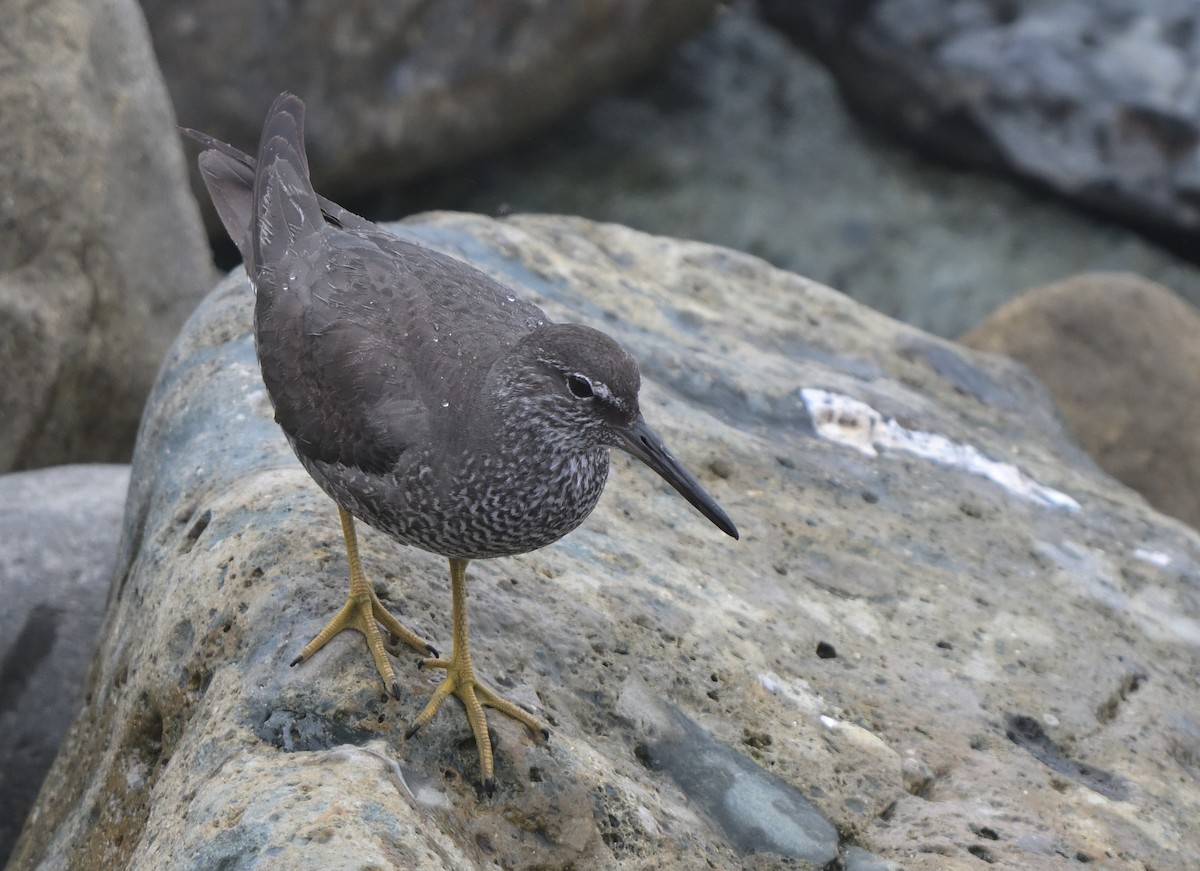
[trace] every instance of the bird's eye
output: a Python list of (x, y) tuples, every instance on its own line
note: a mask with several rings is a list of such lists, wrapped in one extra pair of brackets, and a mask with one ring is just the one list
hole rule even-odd
[(593, 396), (593, 390), (589, 381), (585, 378), (576, 374), (572, 374), (567, 376), (566, 382), (569, 390), (576, 398), (588, 398)]

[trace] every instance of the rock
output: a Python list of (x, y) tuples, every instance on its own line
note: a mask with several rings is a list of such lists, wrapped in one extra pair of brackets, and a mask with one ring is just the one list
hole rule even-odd
[[(651, 772), (666, 772), (693, 806), (704, 812), (736, 850), (742, 853), (770, 853), (798, 859), (823, 868), (838, 856), (838, 835), (833, 826), (800, 791), (755, 762), (714, 739), (706, 730), (679, 710), (664, 702), (658, 693), (649, 689), (633, 674), (617, 702), (617, 713), (631, 721), (643, 741), (634, 748), (638, 758)], [(770, 739), (757, 746), (770, 746)]]
[(1193, 70), (1200, 59), (1200, 9), (1185, 0), (1062, 0), (1052, 3), (987, 0), (965, 3), (954, 0), (884, 0), (863, 4), (799, 0), (759, 0), (766, 16), (825, 61), (855, 109), (958, 165), (1009, 170), (1088, 207), (1150, 229), (1192, 232), (1200, 226), (1200, 135)]
[(716, 0), (564, 0), (534, 4), (521, 0), (481, 0), (419, 4), (364, 0), (351, 4), (328, 2), (276, 5), (227, 0), (196, 2), (142, 0), (160, 62), (181, 122), (241, 146), (257, 142), (266, 108), (283, 89), (295, 92), (308, 103), (308, 148), (317, 187), (333, 197), (373, 192), (379, 184), (414, 178), (433, 168), (453, 165), (529, 134), (568, 109), (638, 74), (706, 21)]
[(196, 205), (188, 190), (175, 125), (140, 12), (132, 0), (52, 0), (36, 3), (0, 2), (5, 28), (5, 75), (0, 76), (0, 189), (0, 354), (0, 405), (5, 411), (0, 429), (0, 471), (68, 462), (128, 460), (144, 400), (163, 356), (185, 318), (211, 285), (212, 269)]
[(0, 689), (0, 867), (9, 857), (23, 822), (77, 708), (102, 618), (118, 542), (129, 474), (128, 466), (88, 465), (51, 468), (0, 476)]
[(902, 866), (898, 863), (882, 859), (873, 855), (859, 847), (848, 847), (843, 858), (843, 865), (846, 871), (902, 871)]
[(472, 211), (571, 214), (628, 225), (648, 232), (712, 242), (748, 252), (835, 287), (871, 307), (944, 337), (957, 337), (1024, 290), (1088, 268), (1131, 271), (1160, 282), (1200, 305), (1200, 270), (1151, 245), (1132, 232), (1100, 224), (1061, 203), (992, 178), (946, 170), (861, 126), (847, 113), (828, 71), (738, 4), (731, 4), (708, 30), (686, 43), (651, 77), (597, 102), (524, 147), (395, 194), (370, 207), (378, 215), (408, 214), (417, 207)]
[[(473, 743), (462, 713), (449, 706), (411, 742), (401, 737), (436, 681), (400, 651), (402, 701), (389, 700), (359, 639), (344, 636), (295, 670), (286, 665), (342, 600), (347, 579), (334, 508), (296, 463), (272, 418), (253, 357), (249, 289), (239, 270), (205, 301), (176, 344), (151, 399), (137, 450), (115, 591), (87, 697), (16, 852), (11, 871), (68, 867), (298, 869), (355, 866), (443, 868), (819, 868), (833, 852), (850, 868), (954, 869), (984, 860), (1001, 869), (1180, 867), (1200, 849), (1200, 700), (1191, 689), (1200, 631), (1200, 537), (1101, 472), (1069, 438), (1044, 390), (1020, 365), (927, 336), (749, 255), (577, 219), (436, 214), (403, 225), (399, 231), (502, 275), (551, 313), (600, 326), (626, 343), (644, 365), (643, 408), (739, 524), (742, 542), (726, 540), (652, 474), (619, 456), (600, 509), (563, 542), (529, 555), (471, 564), (470, 610), (477, 668), (552, 724), (548, 743), (497, 717), (497, 796), (482, 795)], [(386, 603), (437, 644), (449, 639), (446, 563), (366, 529), (360, 539), (366, 571)], [(777, 813), (789, 822), (769, 839), (752, 831)]]
[(1108, 473), (1140, 493), (1158, 509), (1200, 528), (1200, 453), (1193, 435), (1200, 430), (1200, 311), (1160, 285), (1127, 273), (1088, 273), (1036, 288), (1005, 306), (961, 339), (970, 347), (1010, 356), (1024, 363), (1047, 386), (1079, 442)]

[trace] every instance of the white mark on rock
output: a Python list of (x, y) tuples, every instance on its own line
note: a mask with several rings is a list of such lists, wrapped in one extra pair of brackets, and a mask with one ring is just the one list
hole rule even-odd
[(1200, 620), (1187, 615), (1188, 609), (1179, 598), (1179, 591), (1149, 584), (1136, 592), (1129, 605), (1129, 611), (1145, 633), (1154, 640), (1180, 642), (1193, 647), (1200, 647)]
[(829, 707), (819, 695), (813, 692), (805, 681), (801, 680), (791, 683), (784, 681), (778, 674), (769, 671), (758, 675), (759, 684), (768, 693), (783, 698), (802, 711), (810, 715), (816, 715)]
[(416, 797), (409, 785), (402, 769), (392, 756), (389, 748), (381, 741), (373, 741), (363, 746), (344, 745), (336, 747), (328, 751), (328, 759), (347, 763), (356, 766), (365, 764), (369, 767), (375, 763), (382, 763), (382, 768), (398, 788), (412, 798)]
[(1034, 553), (1058, 566), (1060, 579), (1072, 584), (1088, 597), (1122, 613), (1127, 612), (1129, 600), (1120, 580), (1119, 574), (1109, 555), (1101, 550), (1084, 546), (1069, 540), (1064, 540), (1058, 545), (1050, 542), (1036, 541), (1033, 546)]
[(1137, 559), (1151, 564), (1157, 567), (1163, 568), (1169, 566), (1173, 559), (1167, 554), (1162, 552), (1140, 548), (1136, 548), (1133, 552), (1133, 556)]
[(888, 419), (867, 404), (847, 396), (813, 388), (803, 388), (800, 393), (819, 437), (853, 448), (869, 456), (878, 456), (881, 449), (907, 453), (989, 479), (1019, 497), (1046, 507), (1077, 510), (1081, 507), (1076, 500), (1062, 492), (1035, 482), (1011, 464), (989, 459), (973, 446), (955, 442), (939, 434), (907, 429), (892, 419)]
[(639, 804), (634, 811), (642, 830), (653, 836), (661, 834), (662, 828), (648, 809), (643, 805)]

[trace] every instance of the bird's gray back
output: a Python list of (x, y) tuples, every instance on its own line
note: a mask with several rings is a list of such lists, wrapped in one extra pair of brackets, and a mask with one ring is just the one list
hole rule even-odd
[(543, 312), (485, 274), (462, 262), (397, 238), (369, 238), (325, 224), (312, 239), (301, 234), (269, 269), (256, 265), (256, 333), (264, 378), (276, 407), (276, 417), (287, 433), (319, 459), (334, 460), (376, 471), (388, 468), (410, 443), (453, 436), (454, 422), (462, 407), (473, 403), (493, 362), (545, 319)]

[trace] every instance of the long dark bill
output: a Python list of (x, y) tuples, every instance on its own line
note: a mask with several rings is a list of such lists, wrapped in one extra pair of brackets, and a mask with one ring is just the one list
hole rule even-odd
[(649, 466), (717, 527), (735, 539), (740, 537), (733, 522), (718, 504), (691, 475), (671, 454), (662, 440), (640, 416), (631, 424), (618, 432), (624, 440), (620, 447)]

